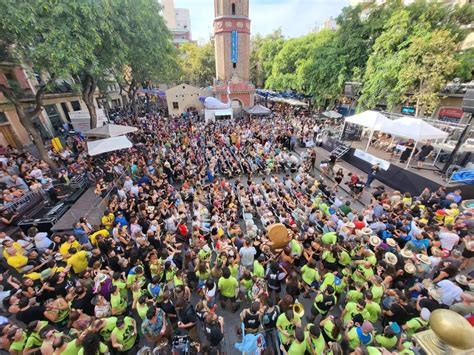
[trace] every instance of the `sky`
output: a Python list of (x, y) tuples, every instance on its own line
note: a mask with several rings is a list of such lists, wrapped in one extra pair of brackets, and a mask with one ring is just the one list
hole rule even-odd
[[(263, 35), (267, 34), (281, 26), (284, 37), (297, 37), (301, 35), (306, 34), (323, 23), (325, 19), (331, 17), (336, 17), (340, 12), (342, 8), (349, 5), (349, 0), (250, 0), (250, 8), (251, 30), (252, 34), (259, 33)], [(202, 43), (207, 41), (212, 31), (214, 12), (214, 0), (174, 0), (174, 4), (176, 8), (187, 8), (190, 10), (192, 38)]]

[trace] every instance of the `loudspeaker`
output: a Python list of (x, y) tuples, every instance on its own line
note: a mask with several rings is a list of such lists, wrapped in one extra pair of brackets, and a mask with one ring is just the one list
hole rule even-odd
[(464, 112), (470, 113), (474, 114), (474, 89), (467, 89), (463, 99), (462, 108)]

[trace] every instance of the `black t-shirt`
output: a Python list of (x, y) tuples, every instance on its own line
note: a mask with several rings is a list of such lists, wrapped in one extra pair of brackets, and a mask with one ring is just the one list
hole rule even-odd
[(42, 304), (37, 306), (32, 306), (26, 309), (27, 310), (19, 311), (16, 315), (17, 319), (25, 324), (28, 324), (33, 321), (45, 319), (44, 314), (45, 308)]
[(215, 346), (219, 345), (224, 336), (224, 335), (221, 330), (221, 327), (219, 323), (211, 323), (213, 324), (206, 323), (205, 325), (205, 329), (206, 335), (209, 341), (211, 346)]
[(426, 308), (431, 312), (432, 312), (437, 309), (448, 309), (449, 307), (445, 305), (439, 303), (435, 300), (430, 298), (424, 298), (420, 300), (419, 305), (422, 308)]
[(409, 305), (401, 305), (397, 303), (393, 303), (390, 309), (390, 310), (393, 314), (394, 315), (390, 317), (392, 321), (396, 321), (399, 325), (402, 325), (412, 318), (413, 318), (416, 313), (416, 309), (412, 306), (408, 304)]
[(186, 324), (189, 323), (194, 323), (196, 324), (198, 320), (197, 317), (196, 313), (192, 305), (188, 303), (183, 309), (179, 311), (179, 317), (182, 323)]
[(434, 149), (432, 145), (423, 145), (419, 154), (419, 157), (423, 158), (424, 157), (428, 156)]
[(93, 295), (91, 291), (86, 291), (86, 295), (85, 296), (81, 298), (77, 298), (77, 296), (71, 303), (71, 308), (78, 309), (82, 310), (85, 314), (92, 316), (94, 316), (94, 306), (91, 301), (92, 301)]

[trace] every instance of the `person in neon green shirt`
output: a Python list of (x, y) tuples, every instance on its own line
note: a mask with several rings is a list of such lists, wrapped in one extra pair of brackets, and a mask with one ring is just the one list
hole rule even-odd
[(345, 307), (342, 314), (342, 318), (344, 323), (345, 324), (349, 323), (356, 315), (360, 314), (363, 318), (365, 320), (369, 318), (369, 313), (365, 310), (365, 306), (366, 304), (364, 300), (362, 300), (358, 303), (354, 302), (348, 302)]
[(258, 259), (254, 261), (253, 270), (253, 275), (258, 277), (260, 278), (264, 278), (265, 276), (265, 269), (261, 262), (263, 262), (265, 258), (263, 255), (260, 255)]
[(343, 268), (351, 264), (352, 260), (352, 259), (348, 251), (341, 246), (338, 246), (338, 255), (337, 253), (338, 264)]
[(301, 320), (294, 313), (292, 309), (288, 309), (285, 313), (280, 314), (277, 319), (276, 326), (281, 343), (288, 349), (289, 344), (295, 335), (295, 329), (301, 326)]
[(147, 300), (147, 297), (144, 295), (142, 295), (138, 300), (136, 305), (136, 309), (139, 316), (142, 320), (143, 321), (146, 317), (147, 312), (149, 308)]
[(104, 343), (100, 341), (100, 336), (96, 333), (91, 332), (87, 332), (83, 339), (81, 343), (82, 347), (78, 351), (77, 355), (97, 355), (109, 353), (109, 348)]
[(222, 308), (226, 308), (225, 307), (227, 300), (231, 301), (232, 310), (236, 310), (238, 307), (236, 303), (236, 296), (238, 292), (239, 288), (239, 284), (236, 278), (232, 276), (230, 271), (227, 267), (223, 269), (222, 277), (219, 278), (217, 287), (220, 292), (221, 296), (221, 304)]
[(117, 319), (116, 328), (112, 331), (111, 336), (111, 343), (113, 348), (119, 350), (117, 351), (124, 352), (130, 350), (134, 346), (137, 339), (138, 331), (137, 333), (136, 323), (134, 319), (130, 317), (126, 316), (126, 317)]
[(322, 332), (325, 334), (326, 338), (327, 338), (335, 342), (340, 342), (342, 338), (341, 329), (342, 331), (342, 323), (340, 319), (341, 318), (335, 319), (333, 315), (329, 315), (327, 318), (323, 319), (320, 323), (320, 328), (322, 325)]
[(130, 287), (136, 282), (138, 282), (140, 288), (144, 286), (146, 282), (146, 279), (144, 275), (144, 271), (142, 266), (138, 266), (131, 269), (130, 270), (127, 276), (127, 280), (126, 283), (128, 287)]
[(328, 232), (324, 234), (323, 235), (321, 239), (322, 243), (326, 245), (335, 245), (337, 241), (337, 236), (336, 232)]
[(116, 328), (116, 324), (118, 319), (117, 317), (107, 317), (109, 318), (101, 319), (94, 321), (93, 326), (92, 328), (94, 332), (98, 332), (105, 342), (109, 342), (110, 340), (111, 335), (112, 331)]
[(422, 308), (419, 317), (416, 317), (409, 320), (406, 324), (402, 325), (402, 327), (405, 333), (410, 337), (419, 330), (428, 326), (428, 322), (430, 315), (430, 311), (426, 308)]
[(120, 293), (120, 289), (116, 286), (112, 286), (111, 290), (112, 292), (110, 297), (111, 299), (112, 315), (119, 315), (124, 313), (127, 307), (127, 300), (123, 298), (121, 294)]
[(373, 301), (379, 303), (380, 303), (384, 294), (385, 288), (383, 284), (383, 281), (381, 277), (377, 275), (374, 275), (370, 280), (370, 281), (372, 285), (370, 289), (371, 292), (373, 297)]
[(365, 300), (366, 304), (365, 309), (368, 313), (369, 315), (368, 320), (373, 323), (376, 323), (380, 316), (382, 312), (382, 310), (379, 304), (378, 303), (373, 301), (372, 293), (370, 291), (366, 291), (365, 294)]
[(28, 338), (26, 332), (25, 332), (20, 328), (12, 328), (14, 329), (10, 329), (7, 335), (8, 338), (11, 342), (9, 350), (10, 354), (15, 355), (19, 355), (23, 354), (23, 351), (25, 347), (27, 339)]
[(390, 325), (384, 328), (383, 334), (379, 334), (375, 336), (375, 343), (388, 350), (390, 350), (394, 349), (397, 344), (398, 340), (397, 336), (393, 330)]
[(312, 287), (316, 287), (318, 282), (321, 280), (320, 274), (316, 268), (316, 264), (314, 260), (310, 260), (308, 263), (301, 268), (302, 278), (304, 282), (303, 281), (304, 293), (304, 297), (309, 297), (309, 291), (310, 293)]
[(295, 239), (292, 239), (290, 242), (291, 255), (297, 258), (301, 257), (301, 256), (303, 252), (303, 248), (302, 243)]
[(292, 341), (287, 353), (289, 355), (304, 355), (306, 351), (306, 347), (305, 334), (303, 329), (299, 327), (295, 329), (294, 336), (294, 340)]
[(313, 324), (308, 324), (306, 327), (305, 338), (306, 346), (306, 350), (311, 354), (323, 354), (326, 348), (326, 343), (324, 338), (321, 332), (319, 325)]
[(25, 352), (34, 352), (34, 348), (39, 350), (43, 342), (43, 341), (40, 335), (41, 330), (49, 323), (46, 321), (34, 321), (28, 324), (28, 329), (30, 332), (30, 334), (26, 342), (24, 349)]
[(372, 333), (374, 329), (372, 324), (369, 321), (365, 320), (361, 326), (356, 325), (351, 321), (350, 321), (346, 330), (345, 336), (349, 343), (349, 347), (353, 350), (355, 349), (361, 344), (366, 346), (372, 343), (374, 337)]

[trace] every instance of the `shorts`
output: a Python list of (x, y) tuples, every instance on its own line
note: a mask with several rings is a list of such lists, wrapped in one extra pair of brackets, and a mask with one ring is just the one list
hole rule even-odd
[(424, 162), (426, 160), (426, 156), (419, 156), (417, 160), (420, 162)]
[(467, 259), (474, 257), (474, 251), (471, 251), (467, 249), (464, 249), (463, 253), (462, 251), (462, 256)]
[(236, 302), (236, 299), (235, 295), (234, 297), (227, 297), (223, 295), (220, 295), (221, 302), (227, 302), (225, 301), (230, 300), (232, 303)]

